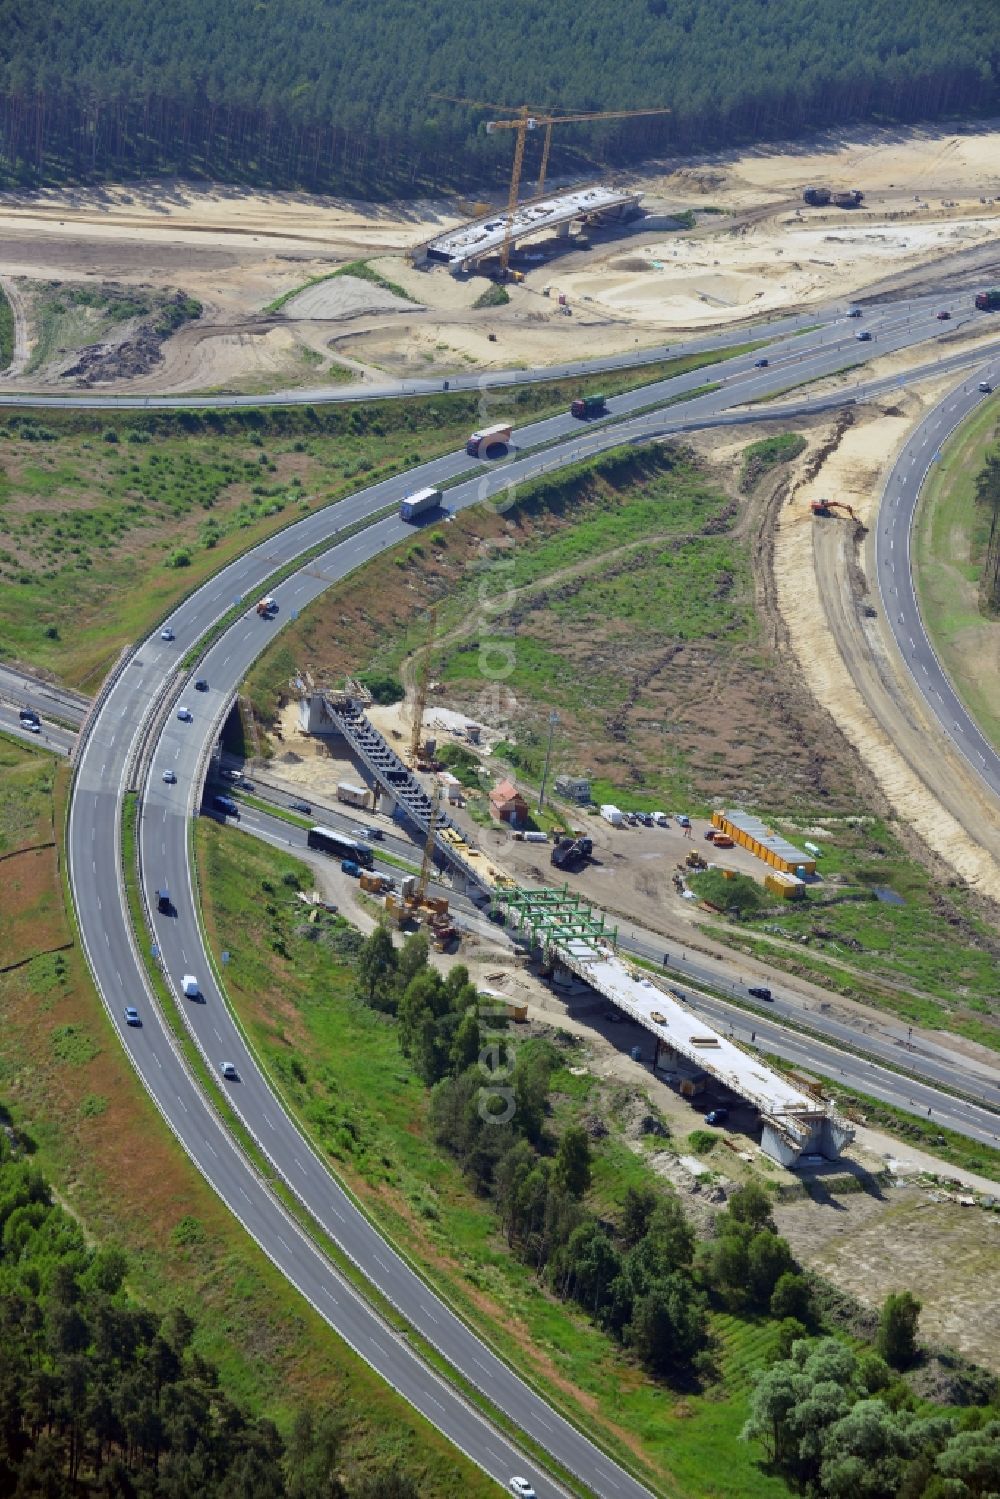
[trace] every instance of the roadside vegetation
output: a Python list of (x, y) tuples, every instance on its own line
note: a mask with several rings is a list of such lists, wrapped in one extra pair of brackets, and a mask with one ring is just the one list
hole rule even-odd
[[(95, 688), (124, 645), (139, 638), (180, 599), (234, 557), (311, 510), (327, 506), (371, 483), (457, 448), (480, 419), (479, 396), (473, 392), (335, 407), (241, 408), (225, 412), (133, 413), (4, 413), (0, 431), (0, 655), (48, 668), (63, 680), (85, 690)], [(559, 381), (490, 392), (492, 409), (526, 420), (566, 408), (577, 391), (576, 383)], [(611, 393), (688, 370), (717, 356), (703, 354), (621, 373), (604, 386)]]
[(31, 297), (31, 314), (33, 345), (24, 373), (32, 374), (59, 356), (68, 365), (83, 346), (97, 344), (124, 323), (143, 324), (155, 342), (166, 338), (185, 323), (200, 316), (202, 308), (196, 300), (180, 292), (172, 294), (150, 287), (133, 287), (111, 282), (98, 284), (72, 284), (26, 283), (25, 290)]
[(15, 333), (15, 320), (13, 308), (4, 289), (0, 286), (0, 371), (6, 370), (10, 365), (13, 357)]
[[(473, 1325), (578, 1421), (639, 1470), (658, 1492), (734, 1498), (785, 1492), (784, 1484), (736, 1438), (753, 1411), (752, 1390), (762, 1368), (802, 1339), (839, 1326), (832, 1302), (803, 1275), (771, 1221), (769, 1192), (752, 1179), (696, 1234), (657, 1165), (698, 1142), (672, 1140), (662, 1122), (639, 1140), (626, 1134), (623, 1121), (640, 1106), (629, 1087), (601, 1082), (586, 1070), (577, 1039), (561, 1032), (523, 1034), (492, 1007), (484, 1011), (463, 967), (429, 968), (422, 936), (396, 946), (382, 927), (366, 940), (338, 916), (310, 920), (295, 893), (313, 882), (300, 862), (234, 832), (207, 824), (197, 826), (196, 845), (210, 941), (232, 953), (226, 975), (230, 998), (287, 1103), (361, 1203)], [(505, 1102), (478, 1059), (485, 1045), (493, 1045), (514, 1105), (510, 1119), (489, 1116)], [(876, 1360), (891, 1409), (924, 1409), (894, 1371)]]
[(799, 433), (781, 433), (750, 444), (743, 452), (743, 461), (738, 483), (741, 492), (750, 493), (763, 475), (776, 466), (791, 461), (802, 453), (807, 445), (806, 439)]
[[(0, 1252), (0, 1295), (48, 1298), (48, 1287), (64, 1274), (54, 1265), (64, 1246), (72, 1261), (82, 1236), (89, 1253), (125, 1264), (125, 1293), (115, 1296), (101, 1322), (137, 1316), (151, 1339), (164, 1318), (195, 1327), (183, 1362), (199, 1359), (219, 1370), (219, 1384), (196, 1413), (207, 1438), (227, 1409), (250, 1424), (274, 1422), (289, 1455), (296, 1450), (298, 1417), (305, 1410), (317, 1411), (315, 1431), (331, 1438), (323, 1413), (329, 1411), (339, 1432), (334, 1469), (346, 1479), (350, 1499), (396, 1493), (389, 1484), (393, 1469), (413, 1479), (419, 1492), (454, 1499), (488, 1499), (495, 1486), (379, 1380), (305, 1303), (247, 1237), (177, 1146), (114, 1038), (76, 942), (63, 953), (39, 955), (0, 976), (0, 1123), (11, 1131), (34, 1182), (48, 1183), (70, 1217), (46, 1219), (51, 1234), (42, 1233), (42, 1196), (24, 1209), (0, 1187), (0, 1217), (5, 1225)], [(0, 788), (23, 788), (4, 802), (4, 830), (12, 848), (34, 840), (40, 826), (63, 825), (69, 776), (67, 766), (55, 767), (52, 802), (45, 812), (6, 758), (0, 772)], [(49, 1433), (44, 1418), (30, 1439), (40, 1442), (51, 1477), (28, 1491), (64, 1493), (57, 1485), (65, 1407), (52, 1392)], [(41, 1234), (39, 1276), (18, 1259), (38, 1228)], [(56, 902), (64, 889), (54, 863), (49, 887)], [(13, 1323), (3, 1373), (13, 1376)], [(59, 1352), (49, 1345), (37, 1372), (46, 1373), (45, 1359)], [(245, 1492), (268, 1494), (248, 1481)]]
[(1000, 559), (1000, 433), (994, 401), (983, 402), (944, 445), (941, 462), (932, 466), (919, 503), (914, 530), (914, 573), (922, 617), (935, 649), (970, 713), (988, 739), (1000, 749), (1000, 677), (982, 666), (1000, 647), (1000, 592), (994, 596)]

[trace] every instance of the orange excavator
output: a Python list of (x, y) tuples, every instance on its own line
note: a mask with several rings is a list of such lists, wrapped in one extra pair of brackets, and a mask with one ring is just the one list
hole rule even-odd
[(858, 515), (849, 503), (826, 499), (815, 499), (810, 502), (811, 513), (815, 517), (830, 518), (837, 511), (844, 511), (857, 524), (861, 524)]

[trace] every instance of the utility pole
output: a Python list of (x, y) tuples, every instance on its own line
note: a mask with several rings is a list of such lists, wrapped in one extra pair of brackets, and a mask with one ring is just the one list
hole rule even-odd
[(542, 780), (539, 794), (538, 807), (539, 813), (543, 809), (548, 778), (554, 730), (559, 721), (558, 714), (552, 709), (548, 719), (549, 728), (547, 745)]

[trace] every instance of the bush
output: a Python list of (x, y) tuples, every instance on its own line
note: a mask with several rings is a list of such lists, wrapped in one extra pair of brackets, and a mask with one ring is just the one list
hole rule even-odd
[(483, 291), (473, 304), (474, 309), (482, 309), (503, 306), (509, 304), (510, 297), (505, 287), (497, 283), (493, 283)]
[(182, 550), (178, 550), (171, 554), (167, 560), (167, 566), (177, 569), (187, 567), (191, 565), (191, 557), (189, 552)]
[(405, 692), (401, 682), (389, 674), (368, 673), (362, 675), (359, 679), (362, 685), (368, 689), (375, 703), (381, 706), (390, 705), (402, 701), (405, 696)]

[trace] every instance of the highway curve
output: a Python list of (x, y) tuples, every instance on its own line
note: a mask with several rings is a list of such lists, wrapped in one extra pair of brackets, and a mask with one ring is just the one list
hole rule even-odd
[(897, 646), (921, 697), (944, 731), (1000, 805), (1000, 755), (979, 729), (956, 693), (933, 648), (921, 618), (912, 575), (911, 544), (913, 525), (923, 482), (948, 436), (983, 400), (997, 402), (997, 395), (978, 391), (979, 380), (1000, 388), (1000, 360), (993, 358), (949, 393), (931, 410), (909, 438), (886, 481), (878, 515), (876, 565), (878, 584), (885, 612)]
[[(357, 1350), (463, 1450), (501, 1482), (518, 1470), (531, 1478), (541, 1496), (560, 1492), (549, 1476), (490, 1429), (450, 1387), (436, 1380), (308, 1246), (229, 1139), (179, 1058), (149, 993), (130, 927), (121, 880), (120, 829), (124, 793), (134, 773), (134, 756), (164, 706), (169, 715), (151, 736), (152, 769), (143, 803), (140, 837), (146, 890), (168, 878), (178, 914), (153, 926), (174, 988), (184, 972), (199, 976), (205, 1003), (183, 1005), (210, 1062), (235, 1061), (242, 1079), (228, 1088), (230, 1098), (293, 1190), (379, 1286), (470, 1381), (486, 1390), (496, 1405), (592, 1490), (604, 1496), (639, 1495), (646, 1491), (540, 1399), (443, 1306), (353, 1207), (281, 1109), (238, 1035), (204, 954), (188, 863), (188, 834), (208, 747), (238, 683), (276, 628), (245, 612), (211, 648), (198, 669), (210, 682), (209, 693), (189, 695), (195, 723), (180, 723), (170, 710), (177, 697), (177, 660), (236, 602), (252, 598), (276, 569), (355, 522), (375, 514), (418, 484), (454, 481), (471, 467), (465, 454), (451, 454), (303, 519), (230, 564), (172, 613), (177, 643), (164, 643), (155, 631), (106, 683), (83, 735), (69, 821), (69, 868), (83, 939), (99, 990), (126, 1050), (171, 1127), (203, 1173), (277, 1264)], [(516, 483), (624, 440), (671, 429), (660, 412), (590, 431), (567, 417), (552, 418), (517, 433), (521, 449), (505, 465), (476, 465), (476, 477), (453, 485), (445, 495), (450, 510), (483, 500)], [(723, 414), (728, 404), (838, 367), (844, 359), (844, 341), (824, 330), (773, 348), (771, 369), (757, 371), (745, 356), (724, 365), (727, 388), (684, 403), (673, 428), (747, 418)], [(325, 551), (274, 591), (286, 620), (340, 577), (413, 531), (392, 514)], [(877, 320), (879, 353), (929, 337), (934, 333), (930, 306), (887, 308)], [(123, 1004), (138, 1002), (147, 1022), (140, 1031), (127, 1030), (121, 1019)], [(652, 399), (649, 390), (609, 402), (616, 414)], [(691, 386), (683, 378), (660, 385), (664, 400)], [(166, 787), (159, 774), (168, 763), (177, 772), (178, 785)], [(543, 441), (558, 444), (541, 453), (523, 450)], [(712, 380), (712, 370), (702, 369), (698, 381)]]

